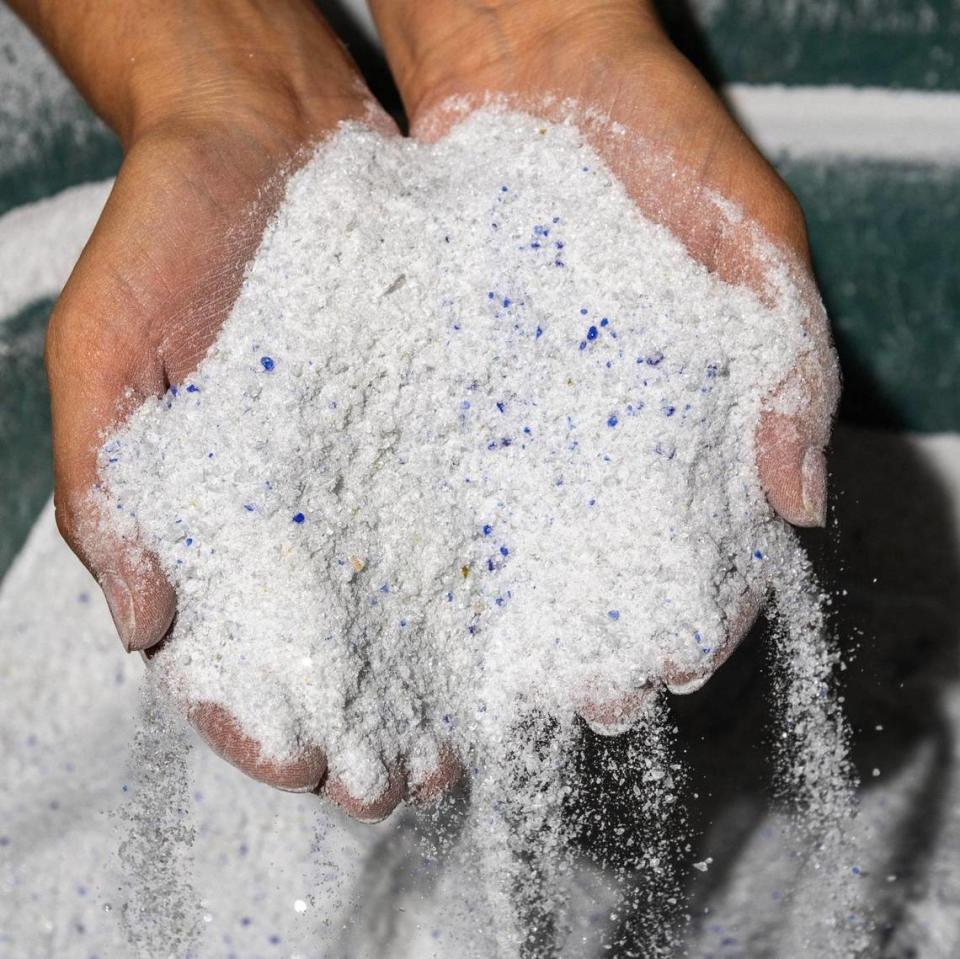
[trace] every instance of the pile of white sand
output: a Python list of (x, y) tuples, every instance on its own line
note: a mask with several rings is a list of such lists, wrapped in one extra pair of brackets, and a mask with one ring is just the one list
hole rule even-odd
[[(435, 766), (442, 743), (451, 744), (471, 771), (474, 809), (467, 832), (486, 905), (512, 946), (542, 951), (558, 933), (567, 852), (559, 824), (577, 706), (627, 696), (674, 673), (708, 669), (740, 604), (776, 585), (783, 624), (783, 785), (829, 834), (848, 811), (844, 727), (826, 690), (832, 663), (804, 557), (765, 501), (757, 479), (753, 438), (761, 409), (804, 351), (803, 312), (783, 270), (769, 261), (772, 306), (706, 272), (665, 229), (645, 219), (574, 126), (490, 109), (473, 115), (433, 147), (346, 125), (293, 178), (216, 345), (193, 376), (143, 405), (102, 449), (103, 512), (115, 530), (155, 552), (180, 597), (175, 631), (153, 663), (184, 703), (221, 703), (272, 759), (291, 759), (309, 745), (324, 749), (331, 773), (359, 798), (376, 800), (400, 765), (414, 782)], [(635, 757), (652, 789), (647, 805), (667, 821), (679, 799), (680, 778), (651, 707), (648, 755)], [(669, 858), (660, 835), (637, 859), (666, 882)]]
[(219, 340), (194, 377), (144, 405), (101, 453), (111, 518), (157, 553), (180, 598), (177, 630), (157, 666), (177, 676), (187, 697), (225, 704), (272, 757), (287, 758), (304, 742), (324, 746), (335, 770), (369, 798), (383, 782), (375, 761), (394, 762), (425, 737), (452, 737), (467, 748), (473, 724), (505, 727), (521, 704), (564, 718), (584, 699), (613, 699), (661, 678), (668, 663), (683, 673), (709, 663), (741, 598), (764, 587), (789, 548), (758, 487), (753, 439), (761, 403), (792, 367), (803, 342), (798, 310), (787, 294), (775, 309), (706, 272), (667, 231), (644, 218), (572, 126), (548, 126), (530, 117), (493, 112), (474, 116), (436, 146), (422, 146), (355, 127), (343, 128), (292, 181)]

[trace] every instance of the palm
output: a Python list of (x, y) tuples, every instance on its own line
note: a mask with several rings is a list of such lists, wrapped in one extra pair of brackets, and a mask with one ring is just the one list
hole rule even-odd
[[(529, 112), (556, 120), (572, 116), (645, 214), (668, 227), (705, 266), (728, 282), (747, 285), (762, 297), (769, 296), (767, 256), (771, 246), (785, 264), (805, 303), (803, 319), (814, 346), (782, 388), (797, 386), (804, 400), (797, 415), (764, 412), (757, 434), (757, 462), (761, 480), (771, 504), (785, 519), (798, 525), (822, 523), (824, 478), (822, 454), (838, 392), (837, 375), (824, 315), (810, 270), (803, 214), (790, 191), (741, 130), (700, 75), (659, 33), (642, 41), (606, 42), (570, 31), (545, 55), (494, 64), (442, 84), (422, 100), (413, 122), (414, 134), (430, 139), (441, 136), (461, 112), (463, 101), (478, 105), (493, 95)], [(663, 679), (680, 692), (696, 688), (722, 663), (752, 624), (763, 597), (745, 594), (736, 610), (729, 610), (730, 634), (703, 672), (679, 673), (666, 663)], [(589, 704), (583, 713), (599, 726), (617, 727), (641, 706), (643, 690), (628, 703)]]

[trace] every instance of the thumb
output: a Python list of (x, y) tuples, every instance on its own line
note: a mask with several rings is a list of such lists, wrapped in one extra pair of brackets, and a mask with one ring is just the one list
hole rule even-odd
[(56, 521), (63, 537), (101, 585), (121, 641), (128, 651), (145, 649), (158, 642), (169, 629), (176, 609), (176, 597), (157, 560), (138, 540), (134, 522), (108, 522), (107, 508), (117, 510), (122, 504), (109, 504), (101, 488), (98, 467), (104, 443), (126, 415), (148, 395), (162, 393), (166, 387), (161, 366), (131, 305), (117, 298), (103, 299), (84, 277), (87, 271), (82, 261), (53, 313), (47, 335), (46, 362), (52, 407)]
[(796, 526), (823, 526), (826, 518), (827, 486), (827, 467), (825, 453), (840, 393), (840, 375), (835, 353), (831, 345), (826, 314), (811, 277), (803, 293), (808, 346), (794, 369), (769, 397), (762, 412), (756, 435), (757, 465), (760, 481), (770, 504), (784, 519)]

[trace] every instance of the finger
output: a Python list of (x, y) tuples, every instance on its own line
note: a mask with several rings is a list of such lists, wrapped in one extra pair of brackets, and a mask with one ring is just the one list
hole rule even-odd
[(432, 743), (424, 749), (412, 751), (405, 764), (406, 779), (405, 784), (405, 798), (409, 801), (418, 804), (426, 804), (436, 801), (453, 788), (464, 776), (464, 768), (455, 751), (447, 744), (436, 745)]
[[(95, 230), (52, 315), (46, 343), (46, 364), (51, 393), (57, 522), (66, 540), (101, 584), (123, 644), (127, 650), (146, 649), (166, 633), (175, 611), (176, 598), (156, 559), (138, 542), (135, 524), (123, 521), (122, 509), (114, 518), (105, 509), (106, 499), (100, 491), (103, 446), (130, 413), (148, 397), (162, 395), (170, 382), (162, 360), (164, 341), (175, 326), (185, 335), (173, 338), (198, 345), (203, 336), (187, 335), (186, 318), (190, 313), (186, 292), (210, 241), (170, 236), (176, 230), (174, 213), (190, 207), (190, 197), (174, 196), (176, 159), (172, 151), (136, 149), (129, 154)], [(208, 322), (198, 324), (208, 338), (213, 335), (212, 313), (207, 313)], [(170, 286), (170, 277), (186, 278), (180, 287)]]
[(721, 207), (722, 226), (716, 230), (715, 271), (725, 280), (750, 287), (763, 303), (781, 311), (803, 334), (794, 369), (765, 397), (756, 433), (756, 462), (760, 483), (771, 506), (782, 518), (799, 527), (821, 526), (825, 523), (827, 498), (827, 467), (825, 453), (840, 395), (839, 367), (830, 334), (829, 323), (810, 265), (806, 234), (799, 207), (786, 190), (781, 190), (781, 202), (771, 204), (763, 221), (743, 220)]
[(295, 758), (282, 762), (265, 757), (258, 742), (244, 733), (228, 711), (217, 703), (199, 703), (188, 709), (188, 719), (213, 752), (252, 778), (281, 790), (292, 792), (307, 792), (316, 789), (324, 777), (327, 765), (322, 750), (313, 746), (304, 747)]
[(827, 466), (825, 453), (840, 392), (839, 371), (824, 325), (818, 332), (814, 344), (795, 370), (767, 401), (756, 433), (757, 465), (760, 481), (770, 505), (788, 522), (800, 527), (823, 526), (826, 519), (827, 493)]
[(586, 700), (578, 708), (579, 714), (595, 733), (607, 737), (619, 735), (629, 730), (652, 702), (657, 689), (651, 684), (632, 693), (611, 699), (601, 700)]
[(386, 818), (402, 800), (404, 789), (404, 778), (396, 768), (387, 768), (387, 784), (379, 795), (373, 798), (357, 796), (355, 788), (347, 784), (342, 776), (330, 776), (319, 792), (328, 799), (354, 819), (367, 824), (374, 824)]
[(741, 641), (746, 637), (756, 620), (763, 605), (764, 591), (757, 589), (749, 589), (740, 597), (732, 615), (728, 617), (725, 633), (715, 647), (704, 649), (705, 657), (701, 664), (693, 668), (680, 668), (668, 663), (664, 671), (663, 681), (670, 692), (679, 695), (685, 695), (698, 691), (717, 670), (727, 661)]
[[(176, 384), (202, 359), (232, 304), (241, 283), (244, 265), (253, 252), (269, 213), (279, 200), (282, 178), (274, 178), (267, 190), (225, 162), (211, 189), (194, 173), (210, 160), (201, 147), (174, 139), (142, 143), (129, 152), (96, 228), (53, 313), (47, 335), (46, 363), (51, 392), (57, 521), (66, 540), (100, 582), (124, 646), (127, 650), (145, 649), (165, 635), (174, 614), (177, 599), (157, 560), (138, 540), (136, 525), (120, 512), (110, 515), (99, 487), (111, 457), (102, 455), (105, 442), (117, 433), (126, 417), (149, 397), (162, 395), (171, 383)], [(265, 180), (272, 158), (258, 157)], [(196, 228), (183, 229), (185, 210)]]
[[(78, 266), (52, 317), (47, 338), (46, 363), (51, 393), (57, 524), (65, 539), (100, 583), (124, 647), (129, 651), (147, 648), (161, 638), (170, 626), (176, 607), (175, 595), (154, 557), (138, 543), (132, 527), (108, 521), (104, 496), (99, 492), (98, 457), (104, 440), (127, 412), (149, 395), (162, 393), (166, 385), (161, 368), (141, 322), (113, 298), (101, 296), (100, 286), (91, 282), (85, 267)], [(94, 243), (85, 264), (96, 263), (98, 251)]]

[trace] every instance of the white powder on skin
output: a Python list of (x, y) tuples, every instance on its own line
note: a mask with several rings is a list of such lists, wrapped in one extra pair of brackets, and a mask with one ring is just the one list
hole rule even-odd
[[(194, 377), (144, 404), (103, 448), (104, 505), (117, 529), (153, 549), (180, 596), (175, 632), (154, 663), (186, 700), (222, 702), (271, 758), (291, 759), (308, 743), (325, 748), (331, 772), (361, 799), (376, 799), (401, 763), (414, 781), (432, 768), (440, 742), (451, 742), (474, 774), (474, 802), (489, 814), (511, 782), (528, 822), (518, 831), (509, 811), (480, 829), (502, 870), (504, 847), (527, 870), (530, 849), (556, 850), (543, 831), (564, 795), (558, 750), (520, 749), (535, 717), (551, 716), (562, 747), (579, 704), (623, 696), (662, 676), (668, 664), (684, 672), (709, 663), (741, 598), (797, 567), (797, 552), (788, 530), (766, 505), (756, 475), (753, 438), (762, 403), (796, 363), (805, 343), (797, 300), (772, 263), (775, 307), (708, 274), (665, 229), (645, 219), (574, 128), (492, 110), (474, 114), (434, 147), (385, 137), (359, 126), (344, 126), (292, 180), (220, 337)], [(843, 784), (842, 729), (836, 727), (829, 789)], [(815, 650), (809, 673), (825, 680), (830, 661)], [(831, 807), (822, 781), (813, 786), (821, 810)]]

